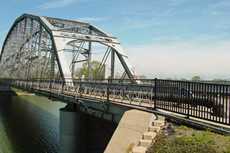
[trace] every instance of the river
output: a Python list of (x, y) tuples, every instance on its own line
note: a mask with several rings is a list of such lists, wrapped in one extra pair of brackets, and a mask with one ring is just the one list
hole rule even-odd
[(32, 95), (13, 96), (11, 97), (1, 96), (0, 99), (0, 153), (57, 153), (59, 149), (58, 141), (59, 133), (59, 109), (65, 106), (65, 104), (58, 102), (54, 102), (44, 97)]

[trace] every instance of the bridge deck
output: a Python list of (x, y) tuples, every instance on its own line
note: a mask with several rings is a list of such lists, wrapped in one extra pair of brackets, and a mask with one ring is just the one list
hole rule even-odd
[(192, 118), (201, 120), (209, 121), (220, 124), (230, 125), (230, 115), (229, 95), (227, 92), (223, 93), (214, 93), (206, 95), (208, 101), (204, 101), (201, 95), (200, 91), (192, 91), (197, 95), (189, 100), (185, 97), (180, 97), (174, 98), (178, 95), (173, 91), (169, 95), (168, 88), (164, 90), (160, 89), (159, 88), (157, 92), (152, 89), (157, 88), (151, 84), (135, 84), (137, 85), (129, 84), (123, 84), (121, 85), (115, 84), (82, 82), (78, 83), (73, 86), (70, 84), (64, 84), (60, 82), (40, 82), (18, 81), (13, 82), (13, 86), (29, 90), (42, 92), (62, 100), (70, 98), (72, 102), (77, 102), (77, 99), (94, 101), (101, 102), (110, 102), (121, 105), (125, 105), (131, 107), (142, 108), (150, 110), (160, 110), (165, 111)]

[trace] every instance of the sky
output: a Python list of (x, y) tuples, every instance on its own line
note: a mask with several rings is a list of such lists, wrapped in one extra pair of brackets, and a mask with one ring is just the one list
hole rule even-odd
[(1, 2), (0, 11), (0, 43), (2, 43), (9, 29), (16, 17), (24, 13), (30, 13), (38, 15), (47, 16), (85, 21), (89, 22), (118, 38), (124, 47), (129, 57), (130, 62), (133, 66), (137, 74), (141, 75), (145, 75), (151, 78), (174, 78), (178, 79), (185, 78), (190, 78), (195, 75), (199, 75), (204, 79), (213, 79), (217, 78), (224, 79), (230, 79), (230, 0), (32, 0), (9, 0)]

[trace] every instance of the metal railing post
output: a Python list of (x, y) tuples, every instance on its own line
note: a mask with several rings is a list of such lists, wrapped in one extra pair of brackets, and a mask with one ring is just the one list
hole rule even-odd
[(154, 101), (154, 105), (153, 109), (156, 109), (157, 97), (157, 78), (155, 78), (154, 81), (154, 99), (153, 103)]
[(64, 87), (65, 80), (63, 80), (65, 79), (61, 80), (61, 87), (62, 85), (61, 90), (62, 95), (64, 92), (63, 93)]
[(80, 78), (79, 83), (79, 97), (83, 96), (82, 95), (82, 80)]
[(31, 83), (32, 81), (31, 86), (31, 91), (35, 90), (34, 89), (33, 84), (34, 86), (34, 79), (31, 79)]
[(49, 96), (50, 100), (52, 97), (52, 86), (53, 80), (49, 80), (49, 88), (50, 96), (49, 94), (50, 98)]
[(109, 96), (109, 91), (110, 93), (109, 86), (109, 85), (111, 81), (112, 80), (108, 79), (107, 86), (107, 102), (109, 102), (110, 101)]
[(190, 114), (190, 104), (192, 100), (192, 95), (190, 94), (191, 86), (191, 82), (188, 82), (188, 90), (189, 92), (188, 97), (189, 95), (188, 100), (189, 98), (187, 105), (187, 118), (189, 118)]

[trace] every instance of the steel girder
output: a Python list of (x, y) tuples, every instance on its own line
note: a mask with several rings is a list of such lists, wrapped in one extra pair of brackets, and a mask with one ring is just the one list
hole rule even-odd
[[(89, 70), (90, 66), (91, 43), (96, 42), (104, 45), (109, 47), (113, 50), (111, 61), (112, 61), (111, 66), (111, 74), (114, 75), (114, 59), (115, 53), (120, 61), (129, 79), (134, 79), (134, 72), (131, 66), (128, 62), (128, 57), (124, 52), (118, 40), (114, 37), (108, 34), (96, 27), (88, 23), (70, 20), (61, 19), (49, 17), (43, 17), (29, 14), (25, 14), (16, 19), (16, 20), (11, 28), (8, 33), (3, 45), (2, 50), (0, 57), (0, 61), (3, 66), (7, 62), (7, 58), (10, 54), (5, 52), (12, 52), (12, 56), (20, 55), (20, 50), (24, 49), (23, 54), (30, 51), (29, 56), (31, 58), (33, 58), (33, 50), (37, 50), (37, 52), (46, 50), (50, 50), (50, 59), (54, 59), (58, 66), (60, 77), (65, 80), (73, 77), (72, 76), (70, 66), (72, 61), (69, 59), (67, 54), (65, 50), (67, 44), (70, 44), (71, 42), (78, 41), (86, 42), (90, 45), (87, 52), (86, 50)], [(49, 44), (42, 44), (43, 38), (46, 33), (48, 38)], [(31, 20), (29, 25), (31, 33), (28, 35), (28, 21)], [(11, 64), (15, 65), (19, 64), (18, 62), (9, 64), (9, 61), (7, 66), (12, 67)], [(30, 48), (25, 47), (30, 41)], [(39, 33), (37, 38), (33, 38), (38, 34)], [(14, 38), (14, 37), (20, 38), (18, 40)], [(15, 57), (10, 59), (14, 61)], [(33, 64), (33, 60), (29, 62)], [(111, 76), (112, 79), (115, 76)], [(36, 26), (32, 24), (37, 24)]]

